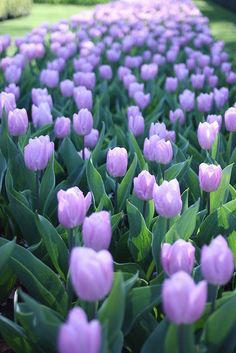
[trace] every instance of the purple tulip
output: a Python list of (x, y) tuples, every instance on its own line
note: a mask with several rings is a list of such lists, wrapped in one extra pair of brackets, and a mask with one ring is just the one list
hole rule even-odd
[(169, 118), (172, 123), (174, 123), (178, 121), (181, 124), (179, 125), (183, 125), (185, 122), (185, 115), (183, 110), (179, 108), (174, 111), (171, 110), (169, 113)]
[(187, 90), (184, 90), (182, 94), (179, 95), (179, 100), (181, 108), (185, 111), (188, 112), (192, 111), (194, 108), (195, 100), (195, 96), (194, 92), (191, 91), (186, 89)]
[(78, 110), (85, 109), (91, 110), (93, 105), (93, 101), (92, 92), (84, 87), (79, 86), (81, 87), (76, 87), (73, 94), (76, 105), (78, 109)]
[(178, 87), (178, 79), (174, 77), (167, 77), (165, 83), (165, 90), (168, 92), (176, 92), (176, 91)]
[(118, 70), (118, 77), (120, 81), (123, 80), (124, 76), (125, 76), (129, 74), (131, 74), (131, 70), (129, 68), (122, 66), (120, 66)]
[(195, 249), (193, 245), (189, 242), (187, 242), (181, 239), (179, 239), (172, 244), (165, 243), (163, 244), (161, 250), (161, 260), (162, 266), (166, 274), (170, 276), (179, 271), (184, 271), (190, 274), (192, 273), (193, 268), (195, 260)]
[(107, 80), (111, 80), (112, 78), (112, 70), (111, 66), (107, 65), (101, 65), (99, 68), (99, 74), (102, 79)]
[(16, 104), (15, 97), (12, 93), (1, 92), (0, 95), (0, 118), (2, 117), (3, 113), (4, 110), (8, 116), (10, 111), (12, 111), (16, 108)]
[(153, 197), (153, 191), (154, 185), (156, 181), (154, 176), (149, 173), (148, 171), (144, 170), (137, 176), (139, 177), (135, 177), (133, 181), (134, 185), (134, 190), (133, 190), (136, 197), (144, 201), (147, 201), (152, 199)]
[(5, 87), (5, 92), (7, 93), (11, 93), (15, 96), (15, 100), (18, 100), (20, 96), (20, 87), (17, 86), (13, 83), (9, 84), (9, 85)]
[(154, 136), (152, 135), (156, 135), (161, 139), (166, 139), (167, 135), (168, 135), (168, 131), (167, 131), (165, 123), (161, 123), (157, 122), (158, 123), (151, 123), (151, 125), (149, 131), (149, 137)]
[(138, 136), (142, 134), (143, 134), (145, 127), (144, 119), (142, 115), (141, 114), (139, 115), (133, 116), (129, 116), (128, 121), (128, 126), (130, 131), (132, 132), (134, 136)]
[(74, 114), (73, 117), (73, 127), (75, 131), (78, 135), (84, 136), (89, 134), (91, 132), (93, 125), (93, 117), (91, 113), (88, 109), (81, 109), (78, 114)]
[(50, 88), (54, 88), (58, 86), (59, 80), (59, 75), (58, 71), (54, 70), (45, 70), (47, 69), (43, 70), (42, 71), (40, 75), (40, 82), (44, 84), (48, 87)]
[(44, 89), (37, 88), (39, 89), (33, 88), (31, 92), (32, 97), (32, 101), (34, 105), (38, 106), (42, 103), (47, 103), (51, 109), (53, 105), (52, 98), (49, 94), (48, 96), (48, 91), (46, 88)]
[(151, 161), (155, 161), (162, 164), (169, 164), (173, 157), (173, 149), (171, 144), (170, 141), (166, 141), (163, 139), (159, 139), (161, 138), (157, 135), (152, 135), (149, 140), (146, 138), (144, 142), (144, 155), (147, 160)]
[(162, 298), (164, 311), (169, 320), (179, 325), (182, 324), (192, 324), (200, 318), (204, 311), (205, 306), (207, 299), (207, 285), (206, 281), (202, 281), (197, 284), (195, 284), (193, 280), (189, 274), (183, 271), (175, 273), (171, 278), (165, 280), (163, 284), (162, 294)]
[(111, 241), (112, 233), (111, 220), (109, 212), (105, 211), (101, 211), (92, 214), (91, 216), (85, 218), (83, 225), (82, 232), (84, 245), (89, 248), (96, 250), (94, 251), (99, 251), (104, 249), (108, 249)]
[(14, 136), (18, 136), (23, 135), (27, 132), (28, 126), (28, 116), (26, 111), (23, 107), (23, 109), (14, 109), (14, 110), (9, 112), (8, 117), (8, 128), (10, 135)]
[(199, 112), (210, 112), (212, 108), (213, 100), (214, 96), (213, 93), (208, 94), (206, 93), (201, 93), (197, 98), (197, 104)]
[(22, 72), (21, 68), (15, 65), (11, 65), (7, 67), (7, 68), (4, 72), (4, 76), (7, 83), (12, 83), (17, 84), (20, 80)]
[(63, 116), (64, 117), (58, 117), (55, 122), (54, 127), (54, 132), (56, 137), (62, 139), (66, 137), (70, 134), (71, 125), (71, 121), (70, 119)]
[(194, 89), (198, 89), (199, 90), (203, 88), (205, 79), (205, 75), (201, 74), (195, 74), (197, 75), (192, 74), (191, 77), (191, 83)]
[(91, 155), (91, 151), (86, 147), (85, 148), (78, 152), (78, 153), (83, 160), (87, 160), (89, 159)]
[(72, 251), (70, 262), (70, 271), (72, 284), (75, 291), (79, 298), (86, 301), (92, 302), (100, 300), (104, 298), (110, 291), (112, 287), (113, 279), (114, 275), (113, 268), (113, 260), (111, 254), (106, 250), (102, 250), (96, 253), (93, 249), (82, 247), (75, 247)]
[(226, 129), (231, 132), (235, 132), (236, 130), (236, 108), (234, 107), (232, 107), (227, 110), (226, 111), (224, 116), (225, 124)]
[(33, 171), (37, 171), (42, 170), (46, 168), (54, 150), (54, 143), (50, 141), (48, 134), (47, 136), (41, 136), (30, 139), (28, 144), (24, 148), (24, 160), (27, 167), (29, 169)]
[(58, 339), (58, 348), (60, 353), (99, 353), (102, 341), (102, 329), (100, 324), (98, 320), (93, 320), (88, 322), (86, 314), (80, 307), (74, 307), (69, 313), (67, 321), (60, 327)]
[(44, 103), (40, 103), (39, 106), (37, 106), (33, 104), (32, 107), (32, 115), (33, 125), (36, 127), (41, 127), (45, 125), (50, 124), (53, 122), (53, 118), (52, 116), (50, 107), (48, 103), (46, 102), (42, 102)]
[(229, 96), (229, 92), (228, 88), (224, 87), (223, 87), (219, 89), (214, 89), (214, 96), (215, 104), (218, 109), (222, 109), (227, 102), (228, 102)]
[(158, 65), (154, 63), (150, 63), (152, 64), (145, 64), (141, 66), (141, 76), (142, 80), (147, 81), (152, 80), (157, 76), (158, 70)]
[(144, 84), (140, 84), (136, 82), (134, 82), (130, 84), (128, 89), (129, 93), (129, 97), (131, 98), (135, 98), (134, 97), (137, 91), (138, 92), (143, 92), (144, 90)]
[(62, 96), (67, 97), (72, 97), (74, 93), (74, 82), (68, 79), (67, 80), (61, 81), (60, 84), (60, 91), (62, 95)]
[(73, 78), (73, 82), (74, 80), (75, 85), (79, 86), (83, 86), (87, 88), (89, 90), (91, 90), (95, 87), (96, 83), (96, 77), (94, 72), (76, 72), (78, 73), (74, 73)]
[(85, 147), (94, 148), (96, 145), (98, 141), (99, 137), (99, 131), (96, 129), (92, 129), (90, 133), (89, 134), (84, 136), (84, 141)]
[(132, 117), (138, 116), (142, 114), (138, 106), (129, 106), (127, 112), (128, 119), (130, 116), (134, 116)]
[(134, 98), (135, 102), (139, 107), (139, 108), (143, 110), (144, 109), (149, 105), (151, 98), (151, 97), (149, 93), (147, 94), (142, 93), (144, 92), (139, 91), (135, 93)]
[(208, 282), (213, 285), (226, 285), (230, 280), (233, 274), (234, 270), (234, 260), (232, 252), (229, 247), (225, 239), (220, 234), (214, 239), (212, 240), (209, 246), (205, 245), (202, 247), (201, 254), (201, 271), (203, 275)]
[(169, 182), (165, 181), (159, 186), (155, 184), (153, 192), (153, 197), (156, 210), (159, 215), (166, 218), (171, 218), (176, 216), (181, 213), (182, 207), (182, 202), (179, 185), (177, 179), (174, 179)]
[(218, 124), (218, 132), (220, 131), (222, 123), (222, 116), (220, 115), (208, 115), (207, 118), (207, 122), (210, 124), (214, 123), (216, 121)]
[(127, 150), (124, 148), (116, 147), (114, 148), (109, 150), (107, 154), (106, 165), (107, 172), (113, 177), (122, 177), (126, 174), (128, 163), (128, 157)]
[(209, 165), (205, 163), (201, 163), (199, 167), (199, 180), (200, 186), (203, 191), (209, 192), (213, 192), (217, 190), (221, 182), (222, 176), (222, 170), (219, 164), (218, 166), (212, 164), (210, 165)]
[(65, 228), (72, 229), (82, 224), (85, 218), (87, 212), (91, 204), (92, 196), (90, 192), (85, 197), (82, 191), (77, 187), (72, 187), (65, 191), (61, 190), (57, 193), (58, 205), (58, 217), (60, 224), (64, 226)]
[(200, 123), (198, 127), (197, 134), (199, 145), (200, 145), (202, 149), (206, 149), (207, 150), (211, 148), (217, 136), (219, 127), (217, 122), (216, 121), (210, 124), (208, 122)]

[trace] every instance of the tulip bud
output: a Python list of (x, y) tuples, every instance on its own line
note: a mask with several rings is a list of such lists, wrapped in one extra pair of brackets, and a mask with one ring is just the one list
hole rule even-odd
[(56, 137), (61, 139), (67, 137), (70, 133), (70, 129), (71, 123), (70, 119), (63, 116), (64, 117), (58, 117), (55, 122), (54, 127), (54, 132)]
[(42, 170), (46, 168), (54, 150), (54, 143), (50, 141), (48, 134), (47, 136), (41, 136), (30, 139), (28, 144), (24, 148), (24, 160), (26, 165), (29, 170), (35, 171)]
[(44, 84), (48, 87), (50, 88), (54, 88), (58, 86), (59, 80), (59, 72), (55, 70), (51, 70), (45, 69), (41, 71), (40, 78), (40, 82)]
[(4, 72), (4, 76), (7, 83), (13, 83), (17, 84), (19, 81), (21, 77), (22, 72), (21, 68), (13, 64), (13, 65), (8, 66), (6, 70)]
[(141, 115), (141, 112), (138, 106), (129, 106), (127, 112), (128, 119), (130, 116), (137, 116)]
[(219, 164), (218, 166), (215, 165), (209, 165), (205, 163), (201, 163), (199, 167), (199, 180), (200, 186), (203, 191), (209, 192), (213, 192), (217, 190), (221, 182), (222, 174), (222, 170)]
[(84, 143), (86, 147), (93, 148), (95, 147), (98, 141), (99, 137), (99, 131), (96, 129), (92, 129), (90, 133), (89, 134), (84, 136)]
[(150, 129), (149, 132), (149, 137), (153, 136), (154, 135), (158, 135), (160, 139), (166, 139), (168, 132), (165, 123), (161, 123), (157, 122), (158, 123), (151, 123)]
[(141, 76), (142, 80), (146, 81), (153, 80), (156, 76), (158, 72), (158, 65), (154, 63), (149, 63), (151, 64), (145, 64), (141, 66)]
[(75, 131), (78, 135), (83, 135), (81, 136), (87, 135), (91, 132), (93, 125), (93, 117), (91, 113), (88, 109), (81, 109), (78, 114), (74, 114), (73, 117), (73, 127)]
[(206, 281), (202, 281), (197, 284), (195, 284), (192, 278), (185, 272), (181, 271), (176, 273), (170, 278), (165, 280), (163, 285), (162, 294), (162, 299), (164, 311), (168, 319), (176, 324), (192, 324), (200, 318), (204, 311), (205, 306), (207, 299), (207, 285)]
[(139, 107), (140, 109), (144, 109), (149, 105), (151, 98), (150, 94), (149, 93), (145, 95), (143, 92), (139, 91), (135, 93), (134, 98), (134, 99), (136, 103)]
[(9, 133), (13, 136), (18, 136), (23, 135), (27, 132), (28, 126), (28, 118), (26, 110), (24, 108), (22, 109), (14, 109), (14, 110), (9, 112), (8, 117), (8, 127)]
[(218, 132), (220, 131), (222, 123), (222, 116), (220, 115), (208, 115), (207, 118), (207, 122), (210, 124), (214, 123), (216, 121), (218, 124)]
[(178, 79), (174, 77), (167, 77), (165, 83), (165, 90), (168, 92), (175, 92), (177, 90), (178, 86)]
[(197, 98), (197, 104), (199, 112), (210, 112), (211, 108), (212, 108), (213, 100), (214, 96), (213, 93), (208, 94), (206, 93), (201, 93)]
[(114, 148), (109, 150), (107, 154), (106, 165), (107, 172), (113, 177), (122, 177), (126, 174), (128, 163), (128, 156), (127, 152), (125, 148), (116, 147)]
[(234, 107), (232, 107), (227, 110), (226, 111), (224, 116), (226, 129), (231, 132), (235, 132), (236, 130), (236, 108)]
[(179, 108), (174, 111), (170, 111), (169, 114), (169, 118), (172, 123), (174, 123), (178, 121), (181, 124), (179, 125), (183, 125), (185, 122), (185, 115), (182, 109)]
[(6, 113), (8, 115), (9, 112), (14, 110), (16, 108), (16, 104), (15, 97), (12, 93), (1, 92), (0, 95), (0, 118), (2, 117), (3, 111), (4, 109)]
[(149, 173), (148, 171), (144, 170), (137, 176), (139, 177), (135, 177), (133, 181), (134, 183), (134, 192), (135, 196), (144, 201), (151, 200), (153, 197), (153, 191), (154, 185), (156, 181), (154, 176)]
[(61, 81), (60, 85), (60, 89), (62, 96), (66, 97), (70, 97), (73, 96), (74, 90), (74, 82), (70, 80), (66, 79), (68, 80)]
[(142, 115), (138, 115), (136, 116), (130, 116), (128, 119), (128, 125), (129, 129), (133, 134), (134, 136), (138, 136), (142, 134), (143, 134), (145, 127), (144, 119)]
[(174, 179), (169, 182), (165, 181), (159, 186), (156, 184), (154, 185), (153, 196), (155, 207), (157, 212), (161, 216), (167, 218), (171, 218), (176, 216), (181, 213), (182, 207), (182, 202), (179, 185), (177, 179)]
[(60, 353), (99, 353), (101, 345), (102, 337), (102, 330), (99, 320), (93, 320), (88, 322), (86, 314), (80, 307), (74, 307), (70, 312), (66, 323), (65, 323), (60, 327), (58, 339), (58, 347)]
[(15, 100), (18, 100), (20, 96), (20, 87), (17, 86), (13, 83), (5, 87), (5, 92), (7, 93), (11, 93), (15, 96)]
[(85, 146), (85, 148), (78, 152), (78, 153), (83, 160), (87, 160), (89, 159), (91, 155), (91, 151), (87, 148)]
[(113, 260), (111, 254), (106, 250), (96, 252), (92, 249), (83, 247), (77, 247), (73, 248), (70, 261), (70, 271), (72, 284), (75, 291), (79, 298), (83, 300), (91, 302), (100, 300), (104, 298), (110, 291), (112, 287), (113, 279), (114, 275), (113, 268)]
[(32, 118), (34, 127), (41, 127), (45, 125), (50, 124), (53, 122), (53, 118), (52, 116), (50, 107), (48, 103), (46, 102), (44, 102), (39, 104), (39, 106), (33, 105), (32, 106)]
[(214, 239), (211, 242), (209, 246), (205, 245), (202, 247), (201, 254), (201, 271), (206, 280), (211, 284), (216, 285), (226, 285), (230, 280), (233, 274), (234, 270), (234, 261), (232, 252), (229, 248), (227, 243), (223, 236), (219, 235)]
[(82, 232), (84, 245), (89, 248), (96, 250), (94, 251), (99, 251), (104, 249), (108, 249), (111, 241), (112, 233), (111, 221), (109, 212), (104, 211), (94, 213), (90, 216), (85, 218), (83, 225)]
[(179, 239), (172, 244), (166, 243), (163, 244), (161, 250), (161, 260), (162, 266), (165, 272), (170, 276), (179, 271), (183, 271), (191, 274), (193, 267), (195, 259), (195, 249), (193, 245), (189, 242), (187, 242), (181, 239)]
[(217, 136), (218, 132), (218, 124), (216, 121), (210, 124), (208, 122), (200, 123), (199, 124), (197, 132), (198, 142), (202, 149), (206, 149), (206, 150), (211, 148)]
[(112, 78), (112, 70), (111, 66), (107, 65), (101, 65), (99, 68), (99, 74), (102, 79), (107, 80), (111, 80)]
[(64, 226), (65, 228), (72, 229), (82, 224), (85, 218), (87, 212), (91, 204), (91, 200), (92, 196), (90, 192), (85, 197), (82, 191), (77, 187), (72, 187), (65, 191), (61, 190), (57, 193), (58, 205), (58, 217), (60, 224)]
[(78, 109), (78, 110), (85, 109), (91, 110), (93, 105), (93, 101), (92, 92), (84, 87), (76, 87), (73, 94), (76, 105)]
[(179, 95), (179, 99), (181, 108), (185, 111), (188, 112), (192, 111), (194, 109), (195, 99), (195, 94), (189, 90), (185, 89), (182, 94)]
[(166, 141), (163, 139), (159, 139), (161, 138), (157, 135), (152, 135), (149, 140), (146, 138), (144, 142), (144, 155), (147, 160), (151, 161), (155, 161), (162, 164), (169, 164), (173, 157), (173, 151), (172, 146), (170, 141)]

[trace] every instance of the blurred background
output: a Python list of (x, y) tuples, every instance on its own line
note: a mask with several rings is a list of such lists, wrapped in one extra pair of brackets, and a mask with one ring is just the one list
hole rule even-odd
[[(43, 23), (54, 23), (62, 19), (67, 19), (83, 10), (87, 10), (99, 3), (104, 3), (108, 0), (23, 0), (0, 0), (0, 34), (10, 34), (13, 38), (25, 35), (35, 27)], [(193, 0), (203, 14), (209, 18), (211, 30), (216, 39), (224, 40), (226, 44), (226, 48), (230, 54), (232, 62), (236, 63), (236, 0)]]

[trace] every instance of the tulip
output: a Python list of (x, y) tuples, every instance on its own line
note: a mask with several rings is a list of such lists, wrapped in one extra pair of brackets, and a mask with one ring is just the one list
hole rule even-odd
[(74, 90), (74, 82), (70, 80), (66, 79), (68, 80), (61, 81), (60, 85), (60, 89), (62, 96), (66, 97), (70, 97), (73, 96)]
[(208, 94), (206, 93), (201, 93), (197, 98), (197, 104), (199, 112), (210, 112), (211, 108), (212, 108), (213, 100), (214, 96), (213, 93)]
[(58, 71), (54, 70), (44, 69), (46, 70), (42, 70), (40, 76), (40, 82), (44, 84), (48, 87), (50, 88), (54, 88), (58, 86), (59, 80), (59, 75)]
[(45, 125), (50, 124), (53, 122), (53, 118), (51, 112), (51, 110), (49, 105), (47, 102), (43, 102), (38, 105), (40, 106), (32, 105), (32, 115), (33, 125), (36, 127), (41, 127)]
[(185, 115), (183, 110), (179, 108), (174, 111), (171, 110), (169, 113), (169, 118), (172, 123), (174, 123), (178, 121), (181, 124), (179, 125), (183, 125), (185, 122)]
[(10, 65), (4, 72), (4, 76), (7, 83), (12, 83), (17, 84), (19, 81), (21, 77), (22, 72), (21, 68), (15, 65)]
[(28, 144), (24, 148), (24, 160), (27, 167), (29, 169), (33, 171), (37, 171), (42, 170), (46, 168), (54, 150), (54, 143), (50, 141), (48, 134), (47, 136), (41, 136), (30, 139)]
[(134, 116), (133, 117), (141, 115), (141, 112), (138, 106), (129, 106), (127, 110), (127, 115), (129, 119), (130, 116)]
[(193, 280), (187, 272), (181, 271), (176, 273), (170, 278), (165, 280), (163, 285), (162, 294), (162, 298), (164, 311), (169, 320), (179, 325), (182, 324), (191, 324), (198, 320), (203, 313), (207, 299), (207, 285), (206, 281), (201, 281), (196, 285)]
[(91, 204), (91, 200), (92, 196), (90, 192), (85, 197), (82, 191), (77, 187), (72, 187), (65, 191), (61, 190), (57, 193), (58, 205), (58, 218), (61, 225), (68, 229), (72, 229), (82, 224), (85, 218), (87, 212)]
[(82, 231), (83, 241), (86, 247), (94, 249), (95, 251), (99, 251), (104, 249), (108, 249), (111, 241), (112, 233), (111, 220), (109, 212), (104, 211), (94, 213), (90, 216), (85, 218), (83, 225)]
[(144, 142), (144, 155), (147, 160), (151, 161), (155, 161), (162, 164), (169, 164), (173, 157), (173, 150), (170, 141), (166, 141), (163, 139), (159, 139), (161, 138), (157, 135), (152, 135), (149, 140), (146, 138)]
[(165, 83), (165, 90), (168, 92), (175, 92), (177, 90), (178, 86), (178, 79), (174, 77), (167, 77)]
[(149, 93), (145, 95), (143, 92), (138, 91), (138, 92), (135, 93), (134, 98), (134, 99), (136, 103), (139, 107), (140, 109), (144, 109), (149, 105), (151, 98), (150, 94)]
[(87, 148), (86, 147), (84, 148), (80, 151), (78, 153), (83, 160), (87, 160), (89, 159), (91, 155), (91, 151)]
[(109, 150), (107, 154), (106, 165), (107, 172), (114, 178), (118, 177), (122, 177), (126, 174), (128, 163), (128, 156), (127, 152), (125, 148), (116, 147), (114, 148)]
[(174, 179), (169, 182), (165, 181), (159, 186), (156, 184), (154, 185), (153, 196), (155, 207), (157, 212), (161, 216), (167, 218), (171, 218), (176, 216), (181, 213), (182, 207), (182, 202), (179, 185), (177, 179)]
[(220, 115), (208, 115), (207, 118), (207, 122), (210, 124), (214, 123), (216, 121), (218, 124), (218, 132), (220, 131), (222, 123), (222, 116)]
[(8, 127), (9, 133), (13, 136), (18, 136), (23, 135), (27, 132), (28, 126), (28, 116), (26, 111), (23, 107), (23, 109), (14, 109), (14, 110), (9, 112), (8, 117)]
[(167, 131), (165, 123), (161, 123), (157, 122), (158, 123), (151, 123), (150, 129), (149, 132), (149, 137), (153, 136), (154, 135), (158, 135), (160, 139), (166, 139), (167, 135), (168, 135), (168, 131)]
[(146, 81), (153, 80), (156, 76), (158, 72), (158, 65), (154, 63), (150, 63), (152, 64), (145, 64), (141, 66), (141, 76), (142, 80)]
[(78, 114), (74, 114), (73, 117), (73, 127), (75, 131), (78, 135), (84, 136), (89, 134), (91, 132), (93, 125), (93, 117), (91, 113), (88, 109), (81, 109)]
[(1, 92), (0, 95), (0, 118), (2, 117), (3, 113), (4, 110), (8, 116), (10, 111), (12, 111), (16, 108), (16, 104), (15, 97), (12, 93)]
[(221, 182), (222, 176), (222, 170), (219, 164), (218, 166), (215, 165), (209, 165), (205, 163), (201, 163), (199, 167), (199, 181), (201, 189), (206, 192), (213, 192), (217, 190)]
[(110, 291), (112, 287), (113, 279), (114, 275), (113, 268), (113, 260), (111, 254), (106, 250), (102, 250), (96, 253), (93, 249), (82, 247), (75, 247), (72, 251), (70, 262), (70, 272), (72, 284), (75, 291), (79, 298), (83, 300), (91, 302), (98, 301), (104, 298)]
[(219, 127), (217, 122), (216, 121), (210, 124), (208, 122), (200, 123), (198, 127), (197, 134), (199, 145), (200, 145), (202, 149), (206, 149), (207, 150), (211, 148), (217, 136)]
[(226, 129), (231, 132), (235, 132), (236, 130), (236, 108), (234, 107), (232, 107), (227, 110), (226, 111), (224, 116)]
[(83, 86), (87, 88), (85, 89), (91, 90), (95, 87), (96, 83), (96, 77), (94, 72), (76, 72), (78, 73), (74, 73), (73, 78), (74, 83), (78, 86)]
[(55, 122), (54, 127), (54, 132), (56, 137), (61, 139), (67, 137), (70, 133), (71, 124), (71, 120), (70, 119), (63, 116), (64, 117), (58, 117)]
[(195, 94), (189, 90), (185, 89), (182, 94), (179, 95), (179, 99), (181, 108), (185, 111), (188, 112), (192, 111), (194, 108), (194, 106)]
[(179, 271), (183, 271), (191, 274), (193, 267), (195, 259), (195, 249), (193, 245), (189, 242), (179, 239), (172, 244), (166, 243), (163, 244), (161, 250), (161, 260), (162, 266), (165, 272), (170, 276)]
[(60, 327), (58, 339), (58, 345), (59, 353), (99, 353), (101, 345), (102, 337), (102, 329), (100, 324), (98, 320), (93, 320), (88, 322), (86, 314), (81, 308), (75, 306), (69, 313), (67, 321)]
[(230, 280), (233, 274), (234, 270), (234, 260), (232, 252), (229, 248), (227, 243), (223, 236), (219, 235), (214, 239), (211, 242), (209, 246), (205, 245), (202, 247), (201, 254), (201, 271), (204, 277), (210, 284), (218, 286), (219, 285), (226, 285)]
[(102, 79), (107, 80), (111, 80), (112, 78), (112, 70), (111, 66), (107, 65), (101, 65), (99, 68), (99, 74)]
[(139, 177), (135, 177), (133, 181), (134, 185), (134, 193), (136, 197), (144, 201), (147, 201), (152, 199), (153, 195), (153, 191), (154, 185), (156, 181), (154, 176), (149, 173), (148, 171), (144, 170), (137, 176)]
[(205, 79), (205, 75), (201, 74), (195, 74), (197, 75), (192, 74), (191, 77), (191, 83), (194, 89), (199, 89), (199, 90), (203, 88)]
[(38, 106), (42, 103), (47, 103), (51, 109), (53, 105), (52, 98), (49, 94), (48, 96), (48, 91), (46, 88), (44, 89), (37, 88), (39, 89), (33, 88), (31, 92), (32, 100), (33, 104), (37, 106)]
[(144, 119), (142, 115), (141, 114), (139, 115), (133, 116), (129, 116), (128, 121), (128, 126), (130, 131), (132, 132), (134, 136), (138, 136), (142, 134), (143, 134), (145, 127)]
[(15, 96), (15, 100), (18, 100), (20, 96), (20, 87), (17, 86), (13, 83), (5, 87), (5, 92), (7, 93), (11, 93)]
[(130, 98), (134, 98), (135, 94), (138, 92), (143, 92), (144, 90), (144, 84), (140, 84), (136, 82), (132, 82), (129, 86), (128, 90), (129, 92), (129, 96)]
[(98, 141), (99, 137), (99, 131), (96, 129), (92, 129), (90, 133), (89, 134), (84, 136), (84, 141), (85, 147), (94, 148), (96, 145)]

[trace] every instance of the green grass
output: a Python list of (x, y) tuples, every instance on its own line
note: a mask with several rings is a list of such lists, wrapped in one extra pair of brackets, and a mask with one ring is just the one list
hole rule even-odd
[(40, 25), (45, 22), (50, 23), (55, 23), (60, 20), (65, 18), (67, 19), (73, 15), (83, 10), (87, 10), (93, 7), (88, 6), (68, 5), (61, 5), (39, 4), (34, 4), (30, 15), (25, 17), (21, 17), (16, 19), (12, 19), (5, 21), (0, 21), (0, 34), (5, 34), (7, 33), (14, 37), (22, 36), (33, 29), (35, 27)]
[(210, 22), (210, 27), (212, 31), (213, 36), (217, 39), (225, 41), (226, 47), (230, 55), (232, 60), (236, 63), (236, 13), (235, 13), (215, 4), (211, 1), (199, 0), (193, 0), (203, 14), (209, 18)]

